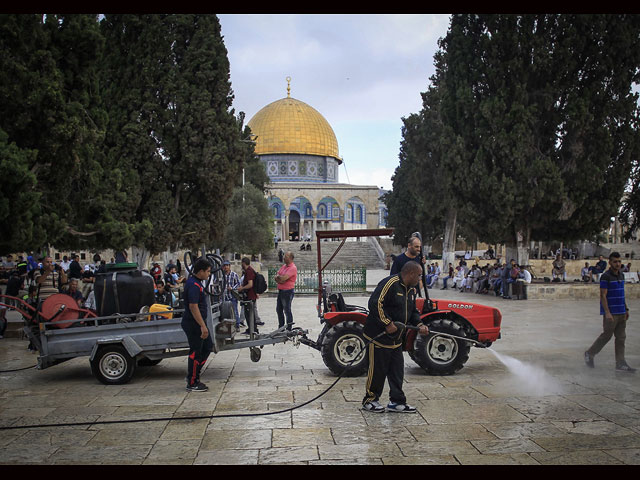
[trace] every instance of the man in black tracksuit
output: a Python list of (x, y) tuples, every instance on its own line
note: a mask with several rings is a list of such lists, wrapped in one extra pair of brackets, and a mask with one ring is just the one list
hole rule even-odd
[[(365, 339), (372, 342), (368, 345), (369, 365), (365, 396), (362, 403), (364, 410), (380, 413), (385, 411), (411, 413), (417, 410), (406, 403), (406, 398), (402, 389), (404, 373), (404, 364), (402, 344), (406, 324), (418, 326), (420, 335), (428, 335), (429, 329), (421, 323), (420, 316), (415, 304), (417, 293), (415, 288), (422, 274), (422, 267), (417, 262), (407, 262), (399, 273), (383, 279), (377, 286), (369, 300), (368, 306), (369, 312), (363, 331)], [(385, 409), (378, 401), (382, 393), (386, 378), (390, 388), (390, 402)], [(399, 329), (393, 322), (398, 322), (403, 325)]]

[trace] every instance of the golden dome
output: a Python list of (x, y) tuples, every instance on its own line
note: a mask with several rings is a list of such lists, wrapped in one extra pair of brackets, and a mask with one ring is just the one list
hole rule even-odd
[(257, 136), (255, 150), (256, 155), (275, 154), (305, 154), (334, 157), (341, 163), (338, 151), (338, 143), (334, 132), (330, 125), (320, 113), (306, 103), (289, 96), (273, 102), (259, 110), (248, 123), (253, 134)]

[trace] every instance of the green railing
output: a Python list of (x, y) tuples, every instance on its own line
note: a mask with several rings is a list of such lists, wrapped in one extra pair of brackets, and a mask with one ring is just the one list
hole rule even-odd
[[(322, 273), (323, 284), (327, 280), (331, 286), (331, 290), (343, 293), (366, 292), (366, 267), (359, 268), (348, 268), (336, 270), (324, 270)], [(318, 283), (318, 275), (317, 270), (312, 270), (298, 269), (296, 282), (294, 287), (296, 293), (317, 293)], [(277, 285), (274, 278), (280, 268), (276, 267), (269, 267), (268, 272), (268, 287), (270, 293), (277, 293)]]

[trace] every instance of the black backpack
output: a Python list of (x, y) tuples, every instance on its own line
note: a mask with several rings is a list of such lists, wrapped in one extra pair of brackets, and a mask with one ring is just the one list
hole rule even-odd
[(264, 276), (260, 273), (256, 272), (254, 283), (254, 289), (257, 294), (261, 294), (267, 291), (267, 283)]

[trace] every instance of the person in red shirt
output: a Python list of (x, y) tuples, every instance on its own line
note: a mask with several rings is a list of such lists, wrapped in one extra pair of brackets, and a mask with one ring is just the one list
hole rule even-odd
[(154, 261), (153, 266), (153, 267), (149, 273), (153, 276), (156, 283), (162, 278), (162, 270), (158, 263)]
[[(241, 265), (243, 272), (243, 278), (242, 285), (236, 289), (239, 292), (246, 292), (246, 301), (242, 303), (243, 313), (249, 327), (244, 333), (249, 335), (250, 331), (250, 318), (253, 317), (255, 325), (264, 325), (264, 323), (260, 321), (257, 315), (257, 307), (256, 303), (258, 298), (254, 285), (256, 274), (255, 270), (250, 265), (250, 259), (247, 257), (243, 257), (241, 261)], [(256, 327), (253, 332), (259, 333)]]
[(293, 323), (293, 316), (291, 308), (292, 302), (294, 295), (294, 288), (297, 275), (297, 268), (293, 261), (294, 257), (292, 251), (287, 251), (284, 256), (284, 264), (277, 273), (274, 279), (277, 284), (278, 293), (276, 310), (280, 327), (284, 327), (285, 315), (287, 322), (287, 330), (291, 330)]

